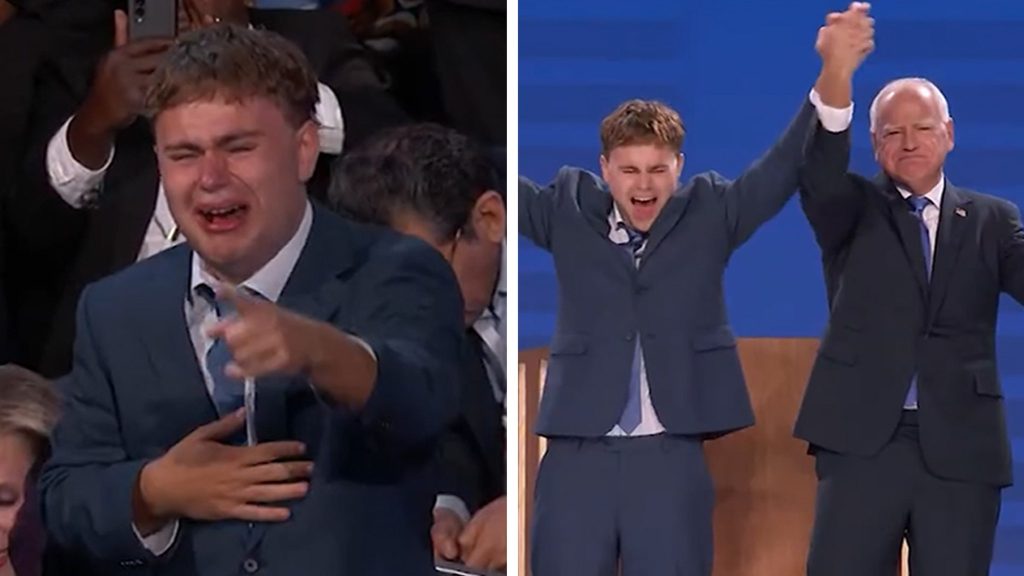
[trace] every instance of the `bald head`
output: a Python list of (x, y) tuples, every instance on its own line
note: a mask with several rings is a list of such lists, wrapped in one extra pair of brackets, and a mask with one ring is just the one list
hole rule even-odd
[(873, 134), (877, 131), (879, 114), (894, 97), (904, 92), (916, 92), (922, 99), (934, 101), (940, 122), (945, 122), (951, 119), (948, 102), (939, 88), (933, 83), (925, 78), (913, 77), (907, 77), (891, 81), (880, 90), (872, 102), (869, 113), (870, 123), (870, 130)]

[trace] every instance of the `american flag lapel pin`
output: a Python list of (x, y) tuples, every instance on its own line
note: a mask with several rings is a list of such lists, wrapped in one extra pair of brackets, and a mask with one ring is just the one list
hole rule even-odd
[(955, 214), (960, 217), (966, 217), (967, 213), (965, 209), (961, 207), (957, 207), (955, 210)]

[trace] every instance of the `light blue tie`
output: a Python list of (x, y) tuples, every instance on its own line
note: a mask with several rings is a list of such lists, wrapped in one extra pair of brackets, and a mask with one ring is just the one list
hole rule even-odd
[[(639, 335), (636, 335), (635, 345), (629, 383), (627, 400), (618, 424), (621, 429), (627, 434), (631, 434), (639, 425), (641, 421), (640, 386), (641, 372), (641, 364), (642, 352)], [(624, 245), (635, 264), (639, 261), (648, 235), (638, 231), (620, 222), (617, 227), (626, 232), (629, 239)]]
[[(206, 366), (213, 384), (212, 397), (219, 416), (226, 415), (242, 407), (244, 403), (244, 386), (241, 380), (228, 377), (225, 373), (225, 368), (232, 360), (232, 353), (223, 338), (216, 338), (206, 355)], [(234, 307), (229, 301), (217, 298), (213, 289), (209, 285), (203, 284), (196, 287), (196, 292), (213, 306), (220, 320), (234, 315), (236, 311)]]
[[(931, 241), (927, 226), (923, 218), (923, 212), (927, 206), (932, 204), (928, 197), (911, 195), (908, 200), (913, 210), (913, 214), (918, 221), (921, 241), (926, 271), (926, 278), (930, 279), (932, 263)], [(916, 373), (912, 378), (911, 386), (908, 391), (904, 405), (905, 408), (916, 409), (918, 405)]]

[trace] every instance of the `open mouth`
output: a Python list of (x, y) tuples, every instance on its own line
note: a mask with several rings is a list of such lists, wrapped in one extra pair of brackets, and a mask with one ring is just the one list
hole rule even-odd
[(647, 207), (652, 206), (657, 202), (655, 197), (631, 197), (631, 203), (636, 206), (640, 206)]
[(214, 231), (220, 231), (233, 229), (240, 225), (249, 208), (244, 204), (231, 204), (221, 206), (197, 209), (198, 214), (207, 228)]

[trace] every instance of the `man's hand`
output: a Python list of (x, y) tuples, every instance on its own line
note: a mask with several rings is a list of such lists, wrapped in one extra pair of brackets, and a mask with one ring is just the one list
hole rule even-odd
[(134, 521), (142, 536), (150, 535), (172, 519), (183, 517), (198, 520), (213, 520), (234, 519), (253, 522), (284, 522), (291, 516), (288, 508), (266, 504), (302, 498), (307, 492), (313, 464), (308, 460), (280, 462), (281, 459), (303, 456), (305, 448), (301, 443), (289, 441), (267, 443), (249, 447), (228, 446), (219, 442), (237, 432), (244, 423), (244, 410), (239, 410), (216, 421), (199, 427), (175, 445), (163, 456), (146, 465), (139, 476), (134, 501)]
[(237, 311), (237, 316), (220, 321), (207, 331), (210, 338), (224, 338), (232, 353), (233, 361), (226, 366), (225, 373), (233, 379), (257, 378), (269, 375), (305, 375), (316, 388), (337, 403), (357, 409), (365, 404), (376, 382), (377, 367), (375, 358), (357, 339), (327, 323), (296, 314), (268, 301), (253, 297), (225, 284), (218, 291), (218, 296), (233, 303)]
[(101, 60), (96, 70), (89, 94), (69, 126), (69, 143), (71, 151), (76, 160), (90, 169), (99, 169), (109, 156), (117, 131), (128, 126), (143, 112), (145, 95), (153, 73), (174, 40), (169, 38), (145, 39), (129, 42), (127, 30), (127, 15), (121, 9), (114, 12), (115, 26), (114, 49)]
[(869, 17), (870, 3), (854, 2), (844, 13), (831, 13), (826, 16), (826, 25), (820, 28), (815, 46), (823, 61), (823, 68), (851, 76), (874, 48), (874, 19)]
[(434, 522), (431, 529), (431, 536), (435, 558), (439, 558), (450, 561), (458, 561), (460, 556), (460, 551), (458, 539), (465, 525), (457, 513), (447, 508), (439, 507), (433, 511)]
[(207, 331), (210, 338), (223, 338), (231, 351), (233, 360), (226, 368), (226, 373), (230, 378), (240, 379), (248, 377), (256, 378), (268, 375), (292, 375), (309, 372), (322, 354), (324, 343), (322, 336), (325, 326), (321, 323), (291, 312), (271, 302), (254, 297), (229, 285), (222, 285), (218, 290), (218, 298), (226, 300), (234, 306), (238, 313), (235, 317), (223, 319)]
[(874, 49), (874, 20), (867, 15), (871, 5), (854, 1), (844, 13), (830, 13), (826, 18), (826, 25), (819, 29), (816, 45), (816, 49), (822, 57), (822, 68), (814, 88), (824, 104), (836, 108), (845, 108), (851, 105), (852, 97), (852, 77), (868, 54)]
[(478, 511), (471, 519), (459, 539), (462, 560), (468, 566), (475, 569), (497, 570), (505, 567), (507, 562), (506, 553), (506, 526), (507, 508), (506, 497), (502, 496), (496, 499)]

